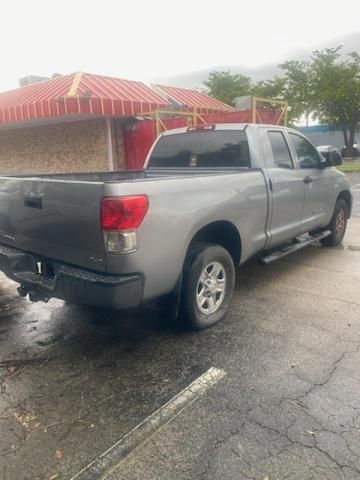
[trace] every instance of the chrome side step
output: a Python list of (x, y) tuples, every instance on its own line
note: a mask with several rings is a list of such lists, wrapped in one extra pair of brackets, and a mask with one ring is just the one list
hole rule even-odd
[(322, 232), (316, 233), (312, 235), (306, 234), (296, 238), (297, 242), (291, 245), (287, 245), (280, 249), (269, 253), (260, 259), (260, 263), (266, 265), (286, 256), (318, 241), (330, 235), (331, 231), (327, 230)]

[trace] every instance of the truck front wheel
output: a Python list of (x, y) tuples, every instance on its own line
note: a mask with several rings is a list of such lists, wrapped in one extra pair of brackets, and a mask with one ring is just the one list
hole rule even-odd
[(203, 243), (198, 243), (191, 248), (185, 262), (179, 313), (180, 318), (191, 328), (199, 330), (212, 326), (224, 317), (231, 301), (234, 289), (235, 281), (235, 269), (233, 259), (227, 250), (218, 245)]
[(346, 230), (347, 225), (347, 221), (349, 214), (347, 205), (343, 198), (337, 200), (334, 210), (333, 215), (328, 228), (332, 232), (329, 236), (321, 240), (321, 243), (326, 246), (330, 246), (331, 247), (339, 245), (342, 241), (344, 237)]

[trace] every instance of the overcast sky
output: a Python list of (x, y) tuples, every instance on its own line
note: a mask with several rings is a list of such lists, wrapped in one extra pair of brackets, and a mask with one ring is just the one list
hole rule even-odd
[(131, 0), (127, 1), (37, 0), (2, 0), (1, 5), (1, 26), (0, 30), (1, 60), (0, 91), (16, 88), (20, 77), (30, 74), (50, 76), (55, 72), (66, 74), (77, 71), (83, 71), (137, 80), (149, 81), (153, 78), (171, 76), (219, 65), (241, 64), (251, 66), (283, 60), (288, 52), (304, 48), (310, 48), (342, 35), (360, 30), (360, 0), (343, 0), (337, 3), (326, 0), (304, 0), (296, 2), (290, 0), (254, 1), (218, 0)]

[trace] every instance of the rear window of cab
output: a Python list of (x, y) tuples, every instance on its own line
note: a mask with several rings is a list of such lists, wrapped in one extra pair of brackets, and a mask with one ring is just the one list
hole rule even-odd
[(246, 133), (240, 130), (196, 130), (177, 134), (169, 135), (165, 135), (160, 138), (156, 144), (149, 161), (148, 167), (160, 167), (167, 168), (171, 167), (192, 168), (250, 167), (250, 160), (248, 144)]

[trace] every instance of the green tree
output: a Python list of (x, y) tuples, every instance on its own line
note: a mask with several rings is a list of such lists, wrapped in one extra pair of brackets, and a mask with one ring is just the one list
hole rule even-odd
[(356, 133), (360, 120), (360, 57), (356, 52), (345, 55), (341, 54), (341, 47), (336, 47), (314, 52), (308, 62), (289, 61), (279, 66), (284, 70), (286, 81), (286, 94), (294, 117), (304, 114), (308, 117), (311, 113), (322, 122), (330, 123), (339, 127), (343, 132), (346, 154), (351, 156)]
[(286, 98), (285, 97), (286, 78), (282, 77), (276, 76), (272, 79), (269, 79), (264, 81), (260, 81), (253, 85), (252, 90), (252, 95), (265, 98), (282, 99)]
[(250, 78), (240, 74), (232, 74), (228, 71), (211, 71), (208, 78), (204, 83), (206, 89), (206, 93), (211, 96), (232, 106), (234, 97), (246, 95), (250, 95), (252, 90), (252, 84)]
[(347, 156), (352, 156), (353, 153), (352, 148), (354, 143), (356, 131), (360, 120), (360, 56), (356, 53), (351, 53), (346, 55), (345, 59), (341, 59), (340, 51), (341, 47), (313, 52), (312, 62), (313, 76), (313, 97), (315, 110), (316, 114), (320, 120), (334, 124), (342, 129)]
[(308, 122), (310, 115), (322, 121), (336, 125), (342, 130), (347, 151), (347, 155), (351, 155), (357, 129), (360, 122), (360, 55), (356, 53), (342, 54), (340, 47), (314, 51), (309, 61), (290, 60), (278, 66), (285, 75), (262, 81), (253, 84), (250, 78), (239, 74), (232, 74), (228, 71), (214, 71), (210, 73), (208, 80), (204, 82), (208, 94), (231, 105), (236, 96), (251, 95), (269, 98), (287, 99), (290, 108), (289, 117), (290, 122), (305, 116)]
[(301, 116), (305, 115), (307, 125), (310, 116), (314, 109), (312, 86), (313, 87), (311, 63), (304, 61), (291, 60), (279, 65), (286, 75), (283, 77), (284, 83), (284, 97), (289, 102), (290, 112), (289, 112), (291, 120), (298, 120)]
[(209, 78), (203, 83), (207, 88), (206, 93), (228, 104), (233, 104), (234, 97), (250, 95), (266, 98), (274, 98), (281, 99), (285, 98), (285, 91), (286, 79), (281, 77), (276, 76), (272, 79), (270, 79), (253, 83), (250, 78), (240, 74), (232, 74), (228, 71), (214, 71), (209, 74)]

